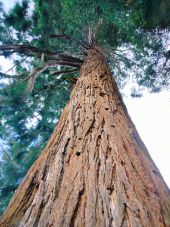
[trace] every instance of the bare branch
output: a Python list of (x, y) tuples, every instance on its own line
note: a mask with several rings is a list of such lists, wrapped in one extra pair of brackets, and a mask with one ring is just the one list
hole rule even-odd
[(72, 73), (78, 71), (78, 69), (73, 69), (71, 70), (67, 70), (55, 71), (50, 74), (51, 75), (56, 75), (54, 76), (58, 75)]
[(70, 66), (75, 67), (80, 67), (80, 66), (83, 62), (84, 61), (80, 59), (69, 55), (67, 54), (58, 54), (55, 52), (50, 51), (46, 50), (43, 50), (33, 46), (27, 45), (0, 45), (0, 51), (11, 51), (13, 53), (18, 52), (22, 52), (24, 51), (29, 52), (34, 54), (38, 54), (40, 57), (41, 59), (43, 54), (49, 56), (51, 56), (53, 59), (58, 61), (58, 64)]
[(21, 77), (25, 75), (26, 74), (21, 73), (23, 74), (10, 75), (5, 73), (0, 72), (0, 76), (6, 78), (12, 78)]
[(81, 63), (69, 61), (62, 60), (58, 60), (54, 62), (56, 62), (56, 65), (67, 66), (75, 67), (76, 68), (80, 68), (81, 64)]
[(132, 51), (134, 50), (132, 48), (124, 49), (120, 50), (122, 49), (119, 49), (115, 48), (117, 49), (112, 48), (113, 51), (123, 52)]
[(87, 42), (89, 47), (91, 47), (95, 45), (96, 44), (95, 35), (96, 35), (94, 31), (91, 27), (87, 27), (85, 31), (86, 31), (87, 35)]
[(16, 76), (14, 75), (10, 75), (0, 72), (0, 77), (8, 78), (12, 78)]
[(12, 69), (24, 61), (28, 58), (28, 56), (26, 57), (20, 61), (18, 62), (5, 72), (5, 74), (12, 70)]
[(123, 58), (135, 65), (139, 65), (137, 63), (130, 59), (121, 54), (119, 54), (115, 52), (111, 53), (115, 55), (116, 55), (121, 58)]
[(90, 46), (86, 43), (84, 41), (83, 43), (76, 40), (74, 40), (67, 35), (63, 33), (64, 34), (51, 34), (50, 38), (64, 38), (68, 40), (73, 43), (76, 48), (78, 47), (83, 53), (83, 54), (87, 54), (87, 50), (88, 50)]
[(67, 39), (67, 36), (64, 34), (52, 34), (51, 33), (50, 38), (63, 38)]
[[(60, 65), (67, 65), (75, 67), (80, 66), (80, 63), (76, 63), (72, 62), (71, 63), (64, 60), (62, 61), (50, 61), (44, 64), (44, 65), (33, 69), (31, 73), (30, 72), (29, 77), (27, 91), (30, 92), (33, 90), (35, 82), (36, 77), (43, 72), (48, 68), (50, 67), (54, 67)], [(76, 70), (78, 70), (77, 68)]]
[(42, 66), (37, 68), (34, 68), (30, 74), (29, 73), (29, 77), (27, 91), (31, 93), (34, 87), (36, 77), (41, 73), (47, 69), (49, 67), (48, 64), (46, 64)]
[[(33, 69), (29, 76), (27, 91), (30, 92), (33, 90), (35, 82), (37, 76), (46, 70), (47, 68), (52, 67), (59, 66), (57, 65), (70, 66), (75, 68), (77, 69), (70, 70), (66, 72), (67, 71), (63, 71), (59, 73), (69, 73), (77, 71), (79, 69), (83, 62), (84, 61), (80, 59), (69, 55), (67, 54), (57, 54), (54, 52), (49, 51), (40, 49), (33, 46), (27, 45), (0, 45), (0, 51), (12, 51), (13, 53), (16, 52), (22, 52), (24, 51), (38, 54), (41, 58), (42, 61), (44, 57), (44, 55), (48, 55), (53, 56), (53, 59), (55, 60), (52, 60), (37, 68)], [(25, 60), (28, 57), (26, 57), (7, 71), (7, 72), (14, 68), (15, 66)]]
[(56, 55), (56, 52), (52, 52), (52, 51), (45, 50), (29, 45), (0, 45), (0, 50), (3, 51), (11, 51), (12, 49), (12, 53), (15, 52), (20, 52), (27, 51), (32, 53), (41, 54), (43, 53), (49, 55)]
[(74, 85), (77, 81), (77, 78), (72, 78), (69, 77), (65, 79), (69, 81), (71, 81)]
[(80, 59), (69, 55), (67, 54), (59, 54), (56, 56), (56, 60), (61, 60), (65, 61), (78, 63), (82, 64), (83, 62), (84, 61)]

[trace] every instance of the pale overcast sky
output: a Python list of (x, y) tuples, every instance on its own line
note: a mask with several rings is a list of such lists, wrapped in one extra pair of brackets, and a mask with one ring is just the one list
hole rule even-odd
[[(149, 151), (154, 161), (162, 174), (164, 179), (170, 188), (170, 91), (166, 91), (156, 94), (150, 94), (145, 92), (143, 98), (136, 98), (124, 97), (124, 100), (127, 107), (129, 113), (141, 137)], [(4, 4), (6, 9), (9, 9), (17, 0), (4, 0), (2, 1)], [(10, 68), (10, 64), (5, 61), (4, 63), (1, 57), (0, 63), (4, 66), (5, 70)]]
[(157, 94), (150, 94), (145, 92), (143, 98), (124, 98), (125, 103), (127, 107), (129, 113), (136, 127), (150, 154), (163, 176), (164, 179), (170, 188), (170, 91), (165, 91)]

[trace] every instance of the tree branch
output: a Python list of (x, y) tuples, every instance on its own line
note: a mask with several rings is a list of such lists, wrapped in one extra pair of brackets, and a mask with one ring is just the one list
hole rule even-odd
[(83, 53), (83, 54), (87, 54), (87, 51), (90, 47), (88, 42), (87, 44), (84, 40), (84, 42), (80, 42), (76, 40), (74, 40), (67, 35), (63, 33), (64, 34), (52, 34), (51, 33), (50, 38), (58, 38), (56, 39), (60, 38), (64, 38), (73, 43), (76, 48), (78, 47)]
[(73, 69), (71, 70), (67, 70), (55, 71), (50, 74), (51, 75), (56, 75), (54, 76), (58, 75), (72, 73), (78, 71), (78, 69)]
[(84, 61), (80, 59), (69, 55), (67, 54), (57, 54), (56, 52), (45, 50), (40, 49), (36, 47), (28, 45), (0, 45), (0, 51), (12, 51), (12, 53), (21, 52), (26, 51), (31, 53), (40, 55), (41, 58), (42, 54), (44, 54), (53, 57), (53, 59), (58, 61), (58, 64), (70, 66), (76, 67), (80, 67), (80, 66), (83, 62)]
[(34, 87), (36, 77), (41, 73), (47, 69), (49, 67), (48, 64), (46, 64), (42, 66), (37, 68), (34, 68), (29, 75), (28, 85), (27, 88), (27, 92), (30, 92), (31, 93)]
[[(35, 82), (36, 77), (43, 72), (48, 68), (50, 67), (54, 67), (60, 65), (64, 65), (76, 67), (80, 66), (80, 63), (69, 62), (64, 60), (62, 61), (50, 61), (44, 64), (44, 65), (37, 68), (34, 68), (30, 74), (29, 73), (29, 77), (27, 91), (30, 92), (33, 90)], [(77, 67), (76, 70), (78, 70)], [(75, 72), (75, 69), (74, 70)]]
[[(29, 77), (27, 91), (30, 92), (33, 90), (35, 82), (36, 77), (47, 69), (47, 68), (52, 67), (59, 66), (57, 65), (70, 66), (76, 68), (76, 69), (71, 70), (67, 71), (57, 72), (58, 74), (65, 73), (70, 73), (78, 70), (82, 64), (83, 62), (84, 61), (80, 59), (69, 55), (67, 54), (57, 54), (54, 52), (49, 51), (40, 49), (33, 46), (27, 45), (0, 45), (0, 51), (5, 51), (20, 52), (27, 51), (33, 53), (39, 54), (42, 57), (44, 54), (52, 56), (56, 60), (52, 60), (37, 68), (34, 68), (30, 74), (29, 73)], [(18, 63), (16, 65), (15, 65), (6, 72), (8, 72), (9, 71), (17, 65)], [(27, 57), (20, 61), (19, 64), (20, 63), (26, 59)]]
[(0, 50), (3, 51), (8, 51), (12, 50), (14, 52), (20, 52), (27, 51), (32, 53), (41, 54), (43, 53), (49, 55), (56, 55), (56, 52), (52, 52), (52, 51), (45, 50), (29, 45), (0, 45)]
[(51, 33), (50, 38), (58, 38), (56, 39), (60, 38), (64, 38), (67, 39), (67, 38), (65, 34), (52, 34)]
[(117, 57), (123, 58), (135, 65), (139, 65), (137, 63), (130, 59), (121, 54), (115, 53), (115, 52), (112, 54), (119, 56)]
[(67, 77), (66, 80), (71, 81), (74, 85), (77, 81), (77, 78), (73, 78)]
[(28, 58), (28, 56), (26, 57), (14, 65), (9, 69), (5, 72), (5, 74), (12, 70), (13, 68), (24, 61)]
[(17, 74), (11, 75), (1, 72), (0, 73), (0, 77), (9, 78), (14, 78), (21, 77), (25, 76), (25, 73)]

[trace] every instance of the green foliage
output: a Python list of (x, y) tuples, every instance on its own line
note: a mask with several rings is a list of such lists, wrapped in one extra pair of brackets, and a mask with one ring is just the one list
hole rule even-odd
[(150, 0), (152, 1), (143, 0), (144, 15), (147, 22), (146, 27), (149, 28), (153, 28), (158, 27), (165, 28), (168, 26), (170, 26), (170, 18), (169, 14), (170, 8), (170, 1), (168, 0)]
[[(54, 51), (57, 53), (69, 53), (76, 57), (83, 58), (79, 47), (79, 42), (87, 41), (86, 32), (85, 28), (89, 26), (92, 27), (96, 34), (97, 43), (102, 47), (107, 61), (120, 88), (124, 85), (129, 78), (137, 82), (139, 86), (147, 87), (151, 91), (157, 92), (169, 84), (169, 69), (168, 65), (170, 57), (166, 44), (168, 37), (168, 27), (170, 23), (168, 14), (169, 4), (168, 0), (153, 0), (149, 1), (143, 0), (131, 1), (91, 0), (34, 0), (34, 2), (28, 0), (24, 0), (20, 3), (16, 3), (10, 12), (4, 12), (2, 6), (0, 6), (0, 42), (3, 44), (28, 44), (46, 50)], [(79, 75), (75, 73), (70, 73), (58, 76), (51, 75), (48, 69), (46, 70), (37, 77), (34, 89), (31, 94), (26, 94), (27, 78), (31, 68), (38, 67), (47, 62), (48, 56), (43, 57), (37, 54), (32, 55), (25, 51), (18, 53), (13, 57), (13, 53), (7, 50), (3, 52), (4, 57), (9, 58), (14, 60), (15, 68), (15, 75), (0, 73), (0, 121), (1, 125), (0, 132), (0, 205), (0, 213), (2, 213), (9, 201), (13, 193), (16, 189), (27, 171), (44, 147), (59, 118), (61, 112), (68, 99), (72, 85), (72, 80)], [(70, 38), (63, 38), (51, 39), (51, 34), (64, 34)], [(132, 88), (132, 96), (137, 97), (141, 95), (136, 89)], [(62, 67), (54, 67), (54, 71), (70, 69), (62, 65)], [(33, 9), (29, 11), (31, 4)], [(166, 27), (165, 31), (160, 29)]]
[(29, 19), (27, 14), (28, 6), (28, 2), (25, 0), (24, 0), (21, 5), (18, 3), (16, 3), (16, 4), (11, 12), (7, 15), (6, 16), (5, 21), (7, 26), (13, 26), (14, 29), (19, 30), (22, 32), (25, 32), (30, 28), (31, 24), (30, 20)]
[(125, 6), (124, 1), (109, 1), (111, 0), (103, 1), (88, 0), (82, 1), (73, 1), (65, 0), (61, 2), (62, 6), (62, 16), (64, 24), (68, 32), (74, 34), (76, 28), (83, 28), (86, 24), (86, 26), (90, 26), (96, 28), (97, 25), (99, 28), (97, 31), (97, 41), (103, 43), (103, 38), (105, 42), (110, 46), (115, 46), (121, 45), (123, 40), (123, 42), (129, 42), (138, 34), (134, 33), (137, 26), (143, 26), (144, 22), (141, 11), (139, 9), (137, 12), (132, 10)]

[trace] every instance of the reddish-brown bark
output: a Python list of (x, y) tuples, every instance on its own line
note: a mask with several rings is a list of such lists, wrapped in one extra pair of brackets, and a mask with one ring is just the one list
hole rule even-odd
[(151, 159), (132, 122), (123, 103), (115, 82), (112, 78), (109, 70), (104, 61), (103, 56), (99, 48), (94, 48), (89, 50), (87, 58), (81, 68), (80, 76), (72, 92), (70, 100), (66, 106), (56, 127), (46, 147), (38, 159), (31, 168), (20, 186), (13, 197), (9, 205), (0, 222), (2, 227), (14, 226), (31, 227), (35, 226), (42, 227), (66, 227), (70, 226), (85, 227), (108, 227), (112, 226), (117, 227), (166, 227), (170, 226), (170, 197), (169, 190), (155, 165)]

